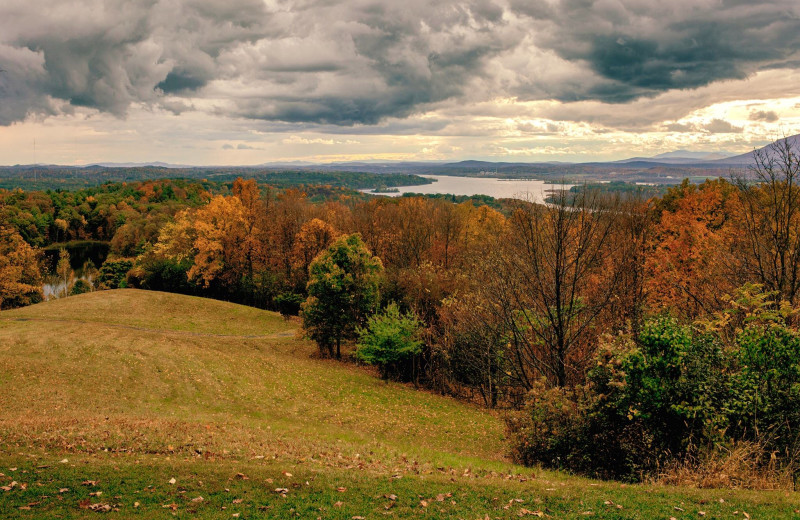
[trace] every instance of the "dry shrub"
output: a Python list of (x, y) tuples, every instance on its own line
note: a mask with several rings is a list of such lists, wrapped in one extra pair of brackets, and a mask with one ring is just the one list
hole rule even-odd
[(653, 478), (653, 482), (666, 485), (676, 485), (703, 488), (758, 489), (763, 490), (788, 489), (795, 490), (798, 477), (800, 477), (800, 452), (778, 458), (777, 453), (766, 451), (761, 443), (741, 441), (729, 447), (706, 450), (700, 455), (687, 456), (684, 460), (672, 462), (662, 468)]

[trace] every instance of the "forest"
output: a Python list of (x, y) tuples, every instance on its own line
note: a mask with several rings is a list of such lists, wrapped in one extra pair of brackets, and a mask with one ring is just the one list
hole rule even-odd
[(110, 251), (91, 290), (128, 287), (206, 296), (279, 311), (289, 320), (298, 315), (308, 336), (319, 344), (319, 356), (375, 365), (380, 375), (505, 411), (511, 453), (517, 462), (561, 468), (594, 476), (632, 480), (667, 474), (725, 485), (753, 485), (757, 481), (793, 483), (800, 473), (800, 334), (800, 149), (785, 139), (754, 154), (754, 165), (746, 174), (674, 186), (661, 195), (648, 190), (604, 190), (591, 186), (557, 194), (545, 205), (518, 200), (452, 202), (446, 197), (371, 197), (332, 187), (270, 185), (267, 179), (236, 179), (231, 183), (190, 180), (145, 180), (64, 191), (0, 190), (0, 309), (41, 301), (42, 248), (77, 240), (109, 241)]

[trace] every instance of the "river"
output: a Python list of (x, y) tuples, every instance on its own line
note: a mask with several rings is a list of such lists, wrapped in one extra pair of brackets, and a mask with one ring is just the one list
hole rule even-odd
[(435, 180), (432, 184), (397, 187), (398, 192), (384, 193), (374, 193), (370, 190), (362, 190), (363, 192), (383, 196), (398, 197), (405, 193), (467, 195), (486, 195), (496, 198), (512, 198), (537, 202), (543, 202), (551, 190), (568, 189), (573, 185), (563, 184), (554, 184), (539, 180), (517, 179), (505, 179), (485, 177), (472, 177), (429, 175), (421, 175), (421, 177)]

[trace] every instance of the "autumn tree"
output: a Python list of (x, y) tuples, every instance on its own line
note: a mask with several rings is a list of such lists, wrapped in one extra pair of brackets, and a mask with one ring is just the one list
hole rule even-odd
[(328, 223), (318, 218), (313, 218), (302, 225), (296, 236), (292, 250), (292, 265), (302, 280), (306, 280), (308, 275), (308, 269), (313, 259), (330, 245), (337, 235), (336, 230)]
[(42, 276), (40, 264), (40, 253), (25, 242), (17, 232), (8, 227), (0, 226), (0, 309), (7, 309), (36, 303), (42, 300)]
[(341, 357), (341, 341), (355, 338), (357, 327), (363, 326), (368, 315), (376, 310), (379, 299), (379, 286), (383, 268), (380, 259), (372, 255), (366, 247), (358, 234), (341, 236), (325, 251), (315, 258), (309, 269), (310, 278), (307, 287), (308, 297), (302, 306), (301, 314), (304, 328), (312, 339), (318, 343), (322, 355)]
[(739, 201), (735, 189), (730, 183), (720, 179), (706, 181), (698, 186), (687, 181), (671, 190), (655, 206), (655, 210), (660, 212), (658, 224), (650, 240), (650, 252), (646, 260), (648, 302), (652, 310), (667, 309), (678, 315), (691, 319), (718, 310), (723, 303), (723, 296), (733, 290), (742, 281), (731, 256), (732, 238), (739, 232), (731, 222)]
[(71, 290), (72, 280), (74, 274), (71, 266), (69, 253), (62, 247), (59, 251), (58, 261), (56, 267), (56, 273), (59, 279), (59, 283), (63, 285), (62, 293), (61, 296), (68, 296)]
[(178, 262), (189, 258), (192, 263), (187, 273), (188, 278), (207, 288), (213, 283), (231, 289), (236, 289), (263, 265), (261, 244), (257, 239), (255, 225), (251, 223), (249, 211), (237, 196), (216, 196), (206, 206), (194, 211), (185, 211), (177, 215), (175, 222), (164, 226), (155, 249), (155, 253)]
[(254, 267), (259, 262), (264, 242), (263, 232), (266, 226), (266, 208), (261, 198), (257, 183), (254, 179), (246, 180), (237, 177), (233, 185), (233, 195), (240, 200), (243, 211), (242, 217), (244, 229), (239, 246), (244, 257), (245, 272), (249, 283), (253, 283)]
[(280, 194), (272, 208), (269, 216), (271, 220), (269, 234), (270, 232), (271, 258), (275, 269), (282, 274), (284, 280), (288, 281), (292, 279), (292, 263), (295, 240), (304, 222), (308, 204), (305, 193), (295, 189), (288, 189)]

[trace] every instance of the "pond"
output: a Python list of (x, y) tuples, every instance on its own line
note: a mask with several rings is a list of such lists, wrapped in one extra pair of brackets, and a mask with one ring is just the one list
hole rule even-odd
[(63, 248), (70, 254), (71, 279), (70, 284), (81, 279), (93, 284), (96, 272), (108, 256), (110, 244), (106, 242), (92, 241), (81, 241), (59, 244), (54, 244), (44, 249), (46, 273), (44, 277), (43, 291), (45, 300), (65, 296), (65, 282), (56, 275), (56, 268), (59, 257), (59, 250)]
[(406, 193), (467, 195), (486, 195), (496, 198), (512, 198), (537, 202), (544, 202), (550, 191), (568, 189), (573, 185), (563, 184), (554, 184), (539, 180), (527, 179), (505, 179), (485, 177), (470, 177), (431, 175), (420, 175), (423, 177), (435, 180), (432, 184), (412, 186), (403, 186), (397, 187), (398, 192), (384, 193), (372, 193), (370, 189), (361, 191), (383, 196), (396, 197)]

